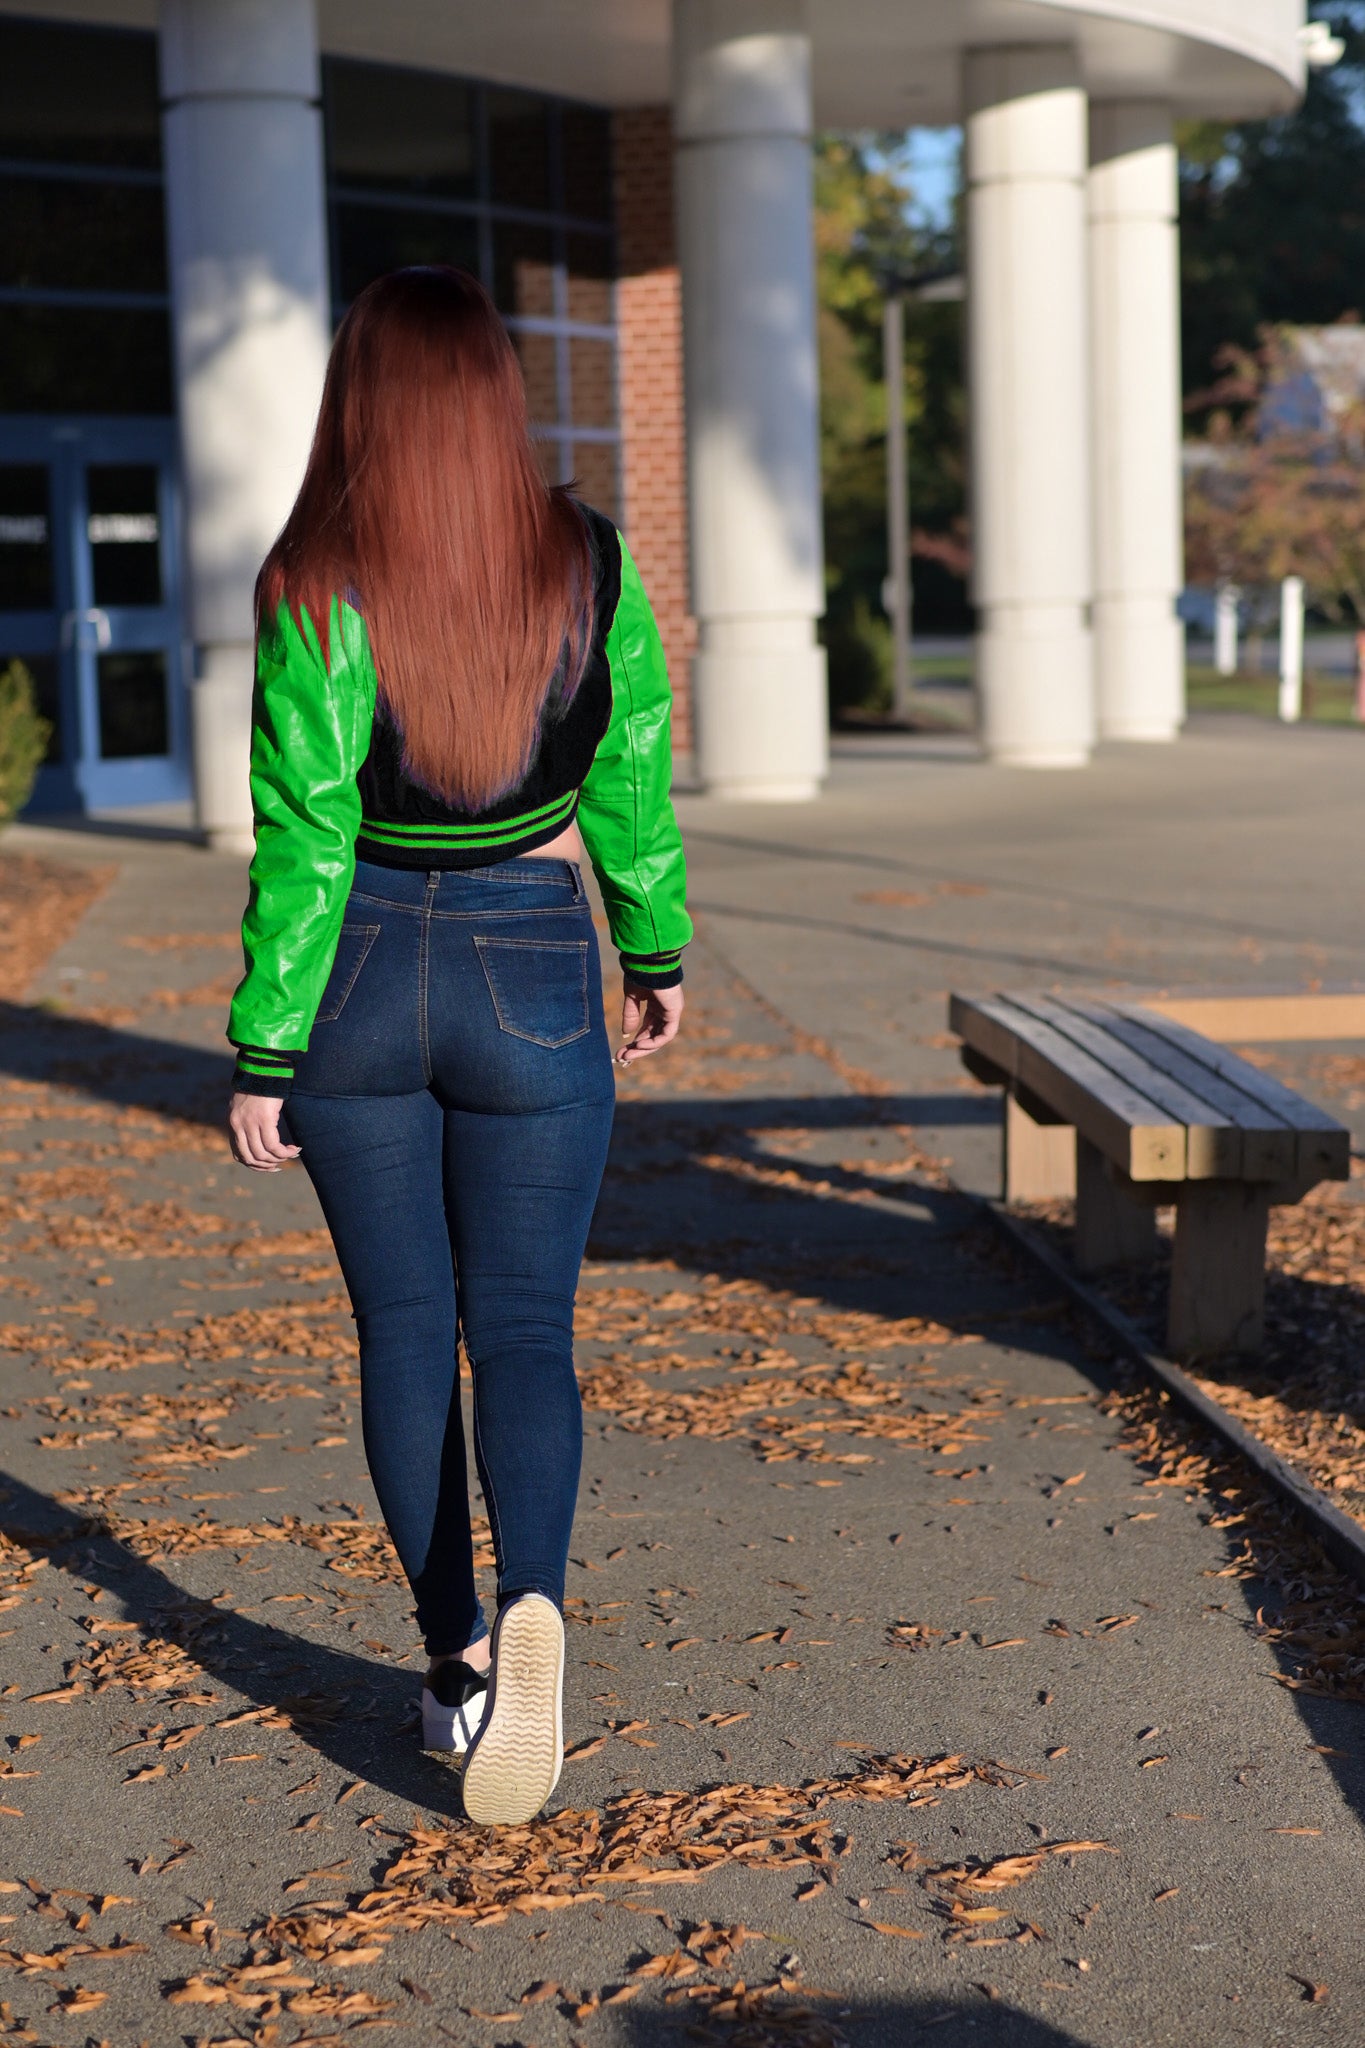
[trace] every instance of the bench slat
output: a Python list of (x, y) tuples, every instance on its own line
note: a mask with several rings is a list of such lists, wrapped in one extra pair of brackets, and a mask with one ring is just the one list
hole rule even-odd
[(1348, 1180), (1350, 1171), (1350, 1132), (1334, 1118), (1265, 1073), (1175, 1021), (1133, 1004), (1115, 1007), (1163, 1037), (1203, 1065), (1255, 1096), (1296, 1131), (1296, 1170), (1297, 1175)]
[[(1045, 996), (1012, 996), (1014, 1005), (1048, 1023), (1186, 1127), (1186, 1175), (1190, 1179), (1239, 1178), (1243, 1175), (1243, 1135), (1239, 1123), (1128, 1045), (1109, 1026), (1109, 1018), (1088, 1016), (1073, 1005)], [(1292, 1170), (1294, 1149), (1291, 1135), (1282, 1171)]]
[(1069, 1004), (1084, 1013), (1100, 1018), (1111, 1033), (1219, 1109), (1242, 1128), (1242, 1176), (1250, 1180), (1276, 1182), (1295, 1178), (1298, 1161), (1297, 1133), (1276, 1111), (1269, 1108), (1253, 1093), (1199, 1061), (1133, 1014), (1102, 1003), (1067, 998)]
[(1017, 1008), (1008, 997), (970, 998), (951, 996), (950, 1023), (956, 1033), (1010, 1075), (1036, 1091), (1135, 1180), (1183, 1181), (1186, 1176), (1185, 1125), (1172, 1122), (1161, 1108), (1051, 1026)]

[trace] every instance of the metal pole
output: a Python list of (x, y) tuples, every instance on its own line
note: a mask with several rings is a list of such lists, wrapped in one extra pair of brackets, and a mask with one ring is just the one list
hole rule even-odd
[(904, 299), (893, 285), (884, 303), (883, 340), (886, 417), (887, 539), (888, 572), (885, 589), (885, 606), (891, 622), (893, 653), (893, 715), (898, 719), (908, 718), (912, 708), (911, 593), (910, 577), (908, 472), (904, 399)]
[(1236, 673), (1238, 658), (1238, 605), (1239, 593), (1235, 585), (1221, 582), (1217, 587), (1215, 602), (1214, 641), (1215, 667), (1218, 674), (1226, 676)]
[(1296, 722), (1301, 718), (1302, 702), (1304, 605), (1304, 588), (1302, 579), (1296, 575), (1283, 578), (1281, 590), (1279, 716), (1283, 722)]

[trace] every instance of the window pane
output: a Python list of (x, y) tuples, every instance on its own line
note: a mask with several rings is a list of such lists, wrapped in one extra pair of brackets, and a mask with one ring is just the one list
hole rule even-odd
[(567, 214), (608, 221), (612, 214), (610, 133), (610, 116), (599, 110), (566, 104), (561, 111), (564, 209)]
[(578, 442), (573, 448), (573, 473), (577, 481), (579, 495), (585, 502), (614, 519), (619, 516), (618, 495), (618, 449), (614, 443), (590, 443)]
[(154, 34), (6, 19), (0, 22), (0, 153), (8, 157), (48, 162), (88, 163), (158, 169), (161, 162), (156, 46)]
[(503, 314), (546, 318), (554, 315), (554, 260), (553, 237), (550, 230), (516, 223), (497, 223), (494, 228), (494, 299)]
[(0, 465), (0, 610), (49, 610), (55, 608), (48, 470), (44, 464)]
[(60, 704), (57, 658), (54, 654), (8, 654), (0, 644), (0, 672), (4, 671), (12, 660), (17, 660), (28, 672), (33, 684), (35, 705), (40, 715), (47, 720), (51, 729), (42, 765), (57, 763), (62, 759)]
[(615, 422), (615, 350), (612, 342), (575, 336), (569, 340), (571, 420), (577, 426), (611, 427)]
[(478, 273), (477, 228), (470, 216), (344, 201), (336, 207), (338, 246), (336, 276), (341, 301), (348, 303), (371, 279), (407, 265), (441, 263), (457, 265)]
[(87, 469), (88, 509), (88, 536), (91, 551), (94, 598), (98, 605), (155, 606), (162, 602), (157, 469), (151, 465), (97, 465)]
[(512, 338), (520, 359), (527, 390), (528, 405), (531, 421), (541, 424), (556, 424), (559, 418), (556, 353), (557, 345), (553, 336), (517, 332)]
[(0, 177), (0, 216), (6, 223), (0, 251), (0, 284), (13, 287), (165, 292), (166, 284), (163, 195), (158, 186)]
[(533, 94), (491, 87), (486, 94), (488, 137), (492, 197), (498, 204), (547, 211), (551, 203), (549, 102)]
[(463, 81), (434, 74), (333, 59), (323, 61), (323, 89), (330, 177), (339, 183), (459, 198), (475, 198), (478, 186), (474, 88)]
[(169, 749), (166, 656), (162, 649), (144, 652), (112, 653), (98, 657), (97, 676), (101, 757), (106, 760), (165, 755)]
[(569, 234), (566, 239), (568, 317), (572, 320), (601, 325), (612, 325), (614, 320), (612, 244), (607, 237), (583, 234)]
[(0, 412), (65, 412), (170, 414), (173, 405), (168, 315), (162, 312), (10, 305), (0, 307)]

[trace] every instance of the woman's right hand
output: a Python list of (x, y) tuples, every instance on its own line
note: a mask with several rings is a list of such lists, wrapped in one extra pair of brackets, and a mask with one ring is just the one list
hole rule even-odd
[(284, 1099), (234, 1091), (230, 1098), (228, 1118), (230, 1144), (235, 1160), (254, 1171), (277, 1172), (300, 1154), (301, 1147), (281, 1141), (279, 1126)]
[(624, 987), (622, 1022), (623, 1043), (616, 1056), (617, 1062), (624, 1066), (661, 1049), (677, 1035), (684, 1007), (684, 994), (681, 984), (665, 988), (648, 988), (633, 985), (627, 980)]

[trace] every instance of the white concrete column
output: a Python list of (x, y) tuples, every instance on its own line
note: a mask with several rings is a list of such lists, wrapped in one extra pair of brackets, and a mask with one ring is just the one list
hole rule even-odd
[(1086, 103), (1073, 51), (1059, 44), (972, 50), (965, 59), (969, 406), (972, 480), (973, 594), (979, 613), (976, 664), (983, 742), (992, 758), (1020, 766), (1067, 767), (1085, 763), (1094, 737), (1089, 606), (1091, 593), (1087, 311), (1085, 268)]
[(297, 492), (312, 434), (331, 334), (318, 56), (313, 0), (160, 0), (160, 45), (168, 240), (186, 506), (191, 634), (198, 646), (198, 678), (191, 688), (197, 817), (210, 845), (236, 850), (249, 847), (252, 827), (247, 772), (253, 657), (252, 591), (257, 571)]
[(1095, 104), (1090, 109), (1089, 239), (1093, 403), (1094, 625), (1097, 722), (1102, 738), (1171, 741), (1184, 723), (1184, 632), (1175, 608), (1182, 582), (1180, 363), (1176, 154), (1169, 106), (1137, 101)]
[(692, 593), (699, 640), (692, 671), (701, 779), (714, 794), (746, 799), (801, 800), (815, 795), (828, 763), (826, 662), (814, 630), (824, 605), (812, 207), (810, 43), (804, 0), (674, 0), (674, 99), (680, 263), (682, 280)]

